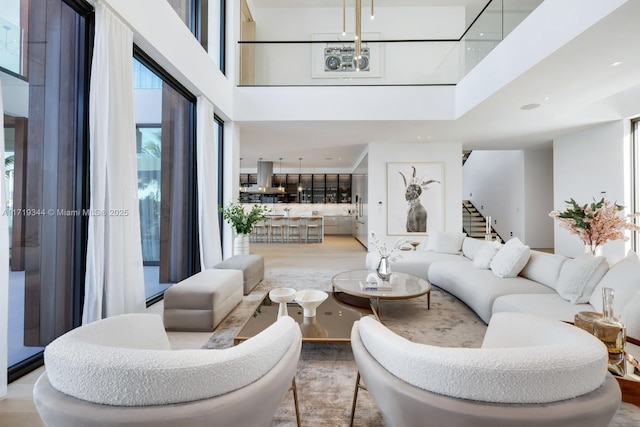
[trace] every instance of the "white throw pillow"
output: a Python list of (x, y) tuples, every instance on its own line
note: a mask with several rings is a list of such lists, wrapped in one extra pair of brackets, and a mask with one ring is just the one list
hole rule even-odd
[(607, 272), (608, 268), (608, 264), (605, 257), (599, 256), (595, 257), (591, 254), (586, 254), (573, 259), (569, 259), (563, 263), (555, 288), (559, 295), (564, 299), (569, 301), (573, 304), (579, 304), (588, 302), (596, 286)]
[(491, 261), (502, 245), (498, 241), (486, 242), (477, 253), (473, 261), (473, 267), (481, 269), (489, 269)]
[(462, 250), (462, 244), (467, 233), (453, 232), (448, 232), (436, 231), (431, 233), (428, 239), (426, 250), (429, 250), (442, 253), (456, 254), (460, 254)]
[(626, 303), (631, 300), (640, 289), (640, 261), (637, 254), (630, 250), (627, 256), (609, 268), (607, 272), (597, 285), (588, 301), (597, 311), (602, 313), (602, 288), (606, 287), (614, 289), (614, 312), (616, 316), (620, 316)]
[(437, 243), (438, 247), (437, 251), (441, 253), (458, 254), (462, 253), (462, 245), (463, 241), (466, 236), (466, 233), (456, 232), (440, 232), (437, 236)]
[(490, 262), (490, 267), (494, 275), (501, 277), (516, 277), (528, 262), (530, 255), (530, 250), (529, 246), (525, 245), (515, 236), (501, 247)]
[(436, 231), (432, 231), (427, 238), (426, 244), (424, 248), (425, 251), (437, 251), (437, 236), (438, 232)]

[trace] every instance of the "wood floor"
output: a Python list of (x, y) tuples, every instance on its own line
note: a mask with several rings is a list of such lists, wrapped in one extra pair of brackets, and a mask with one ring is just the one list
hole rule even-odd
[[(366, 252), (365, 248), (355, 239), (347, 236), (325, 236), (324, 243), (299, 244), (295, 243), (251, 243), (251, 252), (262, 255), (265, 259), (265, 268), (289, 268), (293, 269), (328, 268), (344, 270), (365, 268), (364, 263)], [(43, 426), (32, 400), (33, 385), (44, 369), (42, 367), (10, 384), (9, 383), (7, 399), (0, 400), (0, 427), (39, 427)], [(173, 349), (199, 348), (210, 337), (210, 332), (189, 333), (185, 332), (168, 332), (169, 338)], [(161, 302), (149, 307), (148, 311), (161, 314), (163, 306)]]

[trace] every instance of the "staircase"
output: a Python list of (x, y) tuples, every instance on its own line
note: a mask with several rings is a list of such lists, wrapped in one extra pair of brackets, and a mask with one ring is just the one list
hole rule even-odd
[(462, 161), (463, 167), (466, 162), (466, 161), (469, 157), (472, 151), (473, 150), (463, 150), (462, 159)]
[[(485, 237), (486, 218), (479, 212), (471, 202), (467, 200), (463, 200), (462, 204), (463, 222), (463, 232), (467, 233), (468, 236), (473, 238), (484, 239)], [(491, 232), (492, 240), (495, 240), (498, 236), (503, 241), (504, 241), (491, 226)]]

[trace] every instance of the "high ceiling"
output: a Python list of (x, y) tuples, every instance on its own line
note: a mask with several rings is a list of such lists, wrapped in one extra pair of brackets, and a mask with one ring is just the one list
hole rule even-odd
[[(259, 158), (272, 159), (284, 158), (283, 167), (298, 167), (298, 157), (304, 158), (304, 168), (352, 167), (369, 142), (462, 142), (464, 149), (518, 149), (548, 144), (555, 138), (609, 121), (640, 114), (640, 26), (637, 21), (640, 11), (640, 1), (631, 0), (562, 47), (516, 79), (456, 120), (440, 121), (423, 121), (311, 122), (289, 121), (250, 123), (240, 123), (242, 135), (241, 154), (245, 168)], [(317, 6), (320, 1), (272, 0), (254, 0), (255, 6), (312, 3)], [(473, 7), (483, 6), (484, 1), (462, 0), (458, 3)], [(531, 110), (524, 110), (520, 107), (538, 102), (541, 107)], [(454, 1), (430, 0), (430, 4), (450, 4)], [(395, 4), (426, 3), (416, 0), (391, 3)], [(327, 4), (342, 3), (338, 0), (325, 0)], [(300, 143), (312, 139), (313, 144)], [(376, 6), (385, 4), (378, 0)], [(622, 64), (612, 66), (615, 61)]]

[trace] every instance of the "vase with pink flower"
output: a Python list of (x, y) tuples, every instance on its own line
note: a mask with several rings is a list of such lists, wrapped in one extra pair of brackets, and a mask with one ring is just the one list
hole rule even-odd
[(640, 226), (633, 222), (633, 218), (640, 216), (640, 213), (633, 213), (623, 216), (619, 214), (625, 207), (603, 199), (588, 204), (580, 205), (572, 198), (567, 202), (567, 207), (561, 211), (553, 211), (548, 214), (559, 222), (559, 226), (579, 236), (585, 245), (585, 253), (591, 253), (596, 256), (601, 254), (602, 245), (610, 241), (619, 240), (627, 240), (630, 238), (624, 234), (626, 230), (640, 231)]

